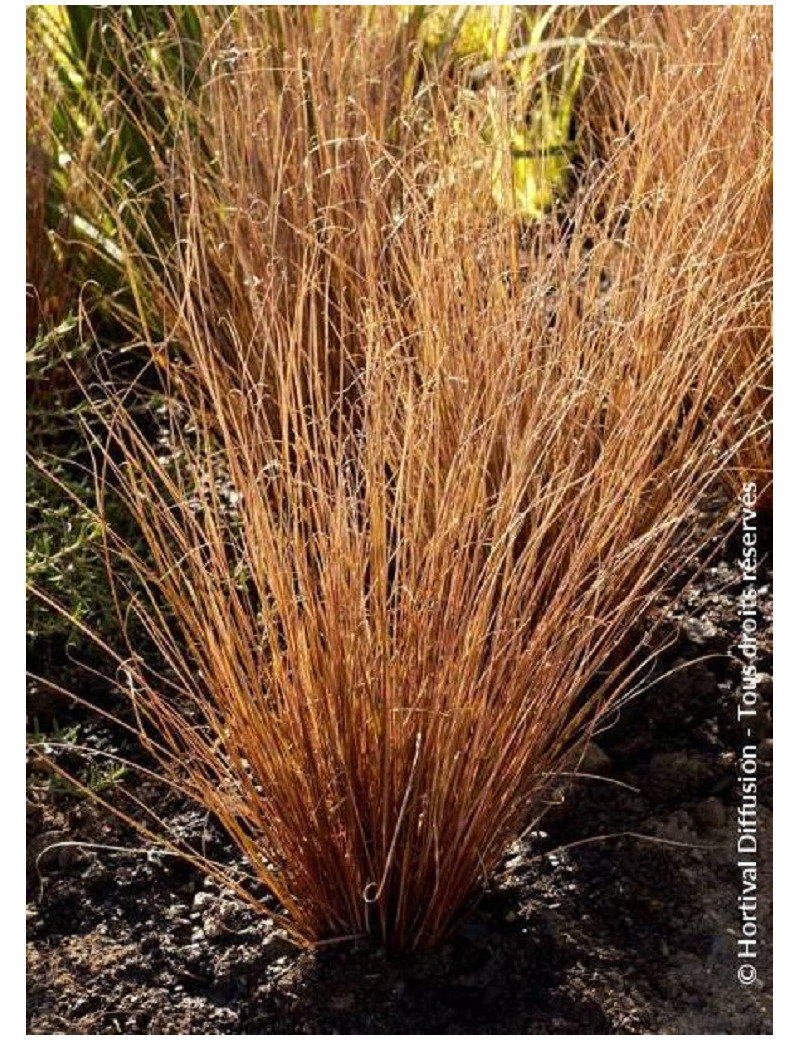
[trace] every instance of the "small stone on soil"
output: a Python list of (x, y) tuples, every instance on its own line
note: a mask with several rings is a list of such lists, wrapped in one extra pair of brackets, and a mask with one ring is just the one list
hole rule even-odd
[(695, 815), (697, 820), (701, 827), (707, 830), (714, 830), (724, 827), (726, 820), (726, 812), (723, 803), (717, 798), (712, 796), (701, 801), (695, 808)]

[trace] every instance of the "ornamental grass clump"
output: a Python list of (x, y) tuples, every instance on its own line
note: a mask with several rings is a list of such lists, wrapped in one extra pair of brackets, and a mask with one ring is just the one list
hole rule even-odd
[[(656, 95), (632, 134), (590, 171), (570, 207), (526, 227), (491, 204), (491, 186), (473, 162), (479, 145), (467, 131), (451, 134), (434, 98), (425, 114), (428, 140), (412, 135), (413, 116), (402, 111), (404, 64), (388, 17), (349, 11), (338, 19), (304, 18), (271, 50), (257, 12), (242, 14), (217, 69), (176, 131), (160, 190), (170, 201), (173, 229), (169, 246), (143, 222), (132, 234), (133, 198), (115, 232), (138, 308), (128, 317), (133, 333), (149, 347), (169, 405), (163, 449), (131, 409), (134, 389), (103, 378), (105, 433), (94, 440), (101, 523), (126, 646), (117, 657), (138, 733), (167, 782), (213, 813), (264, 888), (281, 902), (287, 932), (301, 944), (365, 935), (398, 949), (428, 949), (448, 935), (513, 840), (545, 811), (555, 783), (575, 765), (598, 720), (636, 686), (638, 633), (652, 603), (698, 547), (692, 512), (761, 419), (751, 391), (766, 375), (762, 354), (742, 363), (736, 334), (754, 322), (763, 270), (730, 270), (717, 228), (730, 219), (731, 194), (722, 191), (696, 211), (690, 172), (705, 160), (707, 128), (677, 123), (682, 97)], [(666, 207), (642, 173), (675, 124), (682, 163), (671, 170)], [(144, 544), (135, 547), (109, 522), (102, 503), (109, 492), (124, 501)], [(261, 907), (242, 877), (187, 850), (209, 872)], [(749, 207), (761, 185), (736, 184), (738, 206)], [(731, 75), (740, 57), (735, 46), (719, 61), (719, 76)], [(722, 108), (729, 98), (712, 80), (704, 87)], [(156, 654), (143, 655), (142, 630)]]

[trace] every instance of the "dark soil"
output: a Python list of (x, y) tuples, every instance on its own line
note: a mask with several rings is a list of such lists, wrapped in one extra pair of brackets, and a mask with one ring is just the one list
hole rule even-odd
[[(598, 778), (575, 779), (535, 832), (509, 850), (504, 866), (457, 934), (439, 952), (406, 958), (348, 942), (311, 953), (296, 951), (283, 940), (276, 918), (260, 917), (228, 898), (190, 866), (177, 859), (63, 844), (77, 841), (134, 850), (137, 840), (94, 802), (52, 789), (29, 791), (28, 1033), (123, 1034), (415, 1033), (466, 1034), (771, 1034), (771, 743), (772, 665), (771, 556), (767, 552), (759, 571), (759, 705), (749, 738), (736, 716), (740, 684), (737, 548), (736, 534), (679, 601), (653, 620), (676, 637), (640, 695), (590, 749), (582, 769)], [(737, 979), (742, 878), (736, 864), (737, 761), (744, 741), (758, 745), (758, 951), (755, 982), (746, 986)], [(201, 812), (177, 801), (159, 808), (189, 834), (205, 830), (215, 855), (232, 855)], [(102, 727), (84, 721), (80, 738), (101, 747), (111, 739)], [(770, 532), (765, 527), (759, 544), (766, 549)]]

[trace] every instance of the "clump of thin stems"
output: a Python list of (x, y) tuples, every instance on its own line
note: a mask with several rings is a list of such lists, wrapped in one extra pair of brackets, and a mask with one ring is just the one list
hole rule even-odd
[(438, 106), (459, 105), (444, 87), (422, 114), (403, 110), (403, 68), (386, 13), (316, 23), (306, 19), (271, 48), (268, 25), (249, 12), (234, 25), (235, 56), (220, 62), (176, 136), (161, 188), (172, 207), (173, 235), (142, 250), (146, 208), (135, 237), (121, 220), (118, 236), (139, 308), (128, 320), (156, 358), (170, 406), (169, 454), (154, 445), (129, 408), (130, 390), (105, 383), (105, 438), (95, 440), (101, 520), (106, 489), (125, 500), (146, 548), (133, 548), (106, 522), (109, 568), (117, 580), (121, 623), (136, 617), (159, 653), (161, 670), (144, 663), (134, 638), (124, 654), (125, 682), (142, 738), (171, 782), (211, 811), (288, 914), (286, 927), (300, 943), (358, 934), (404, 949), (432, 947), (446, 936), (512, 840), (544, 811), (556, 779), (573, 765), (598, 720), (633, 687), (632, 638), (657, 596), (697, 547), (689, 516), (762, 419), (768, 360), (741, 345), (761, 320), (770, 257), (739, 234), (765, 189), (762, 177), (712, 176), (737, 146), (684, 116), (685, 96), (671, 87), (673, 67), (714, 65), (697, 80), (698, 109), (723, 116), (748, 45), (748, 8), (707, 15), (700, 44), (646, 53), (652, 93), (617, 100), (632, 133), (604, 141), (604, 160), (590, 167), (567, 210), (527, 227), (493, 209), (467, 123), (454, 135)]

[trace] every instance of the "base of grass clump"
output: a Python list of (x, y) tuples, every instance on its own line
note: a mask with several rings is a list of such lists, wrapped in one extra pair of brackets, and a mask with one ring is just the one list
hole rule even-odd
[[(29, 800), (30, 864), (49, 845), (66, 840), (98, 843), (104, 847), (51, 848), (30, 871), (28, 900), (29, 1032), (98, 1031), (115, 1027), (131, 1033), (469, 1032), (662, 1033), (769, 1033), (771, 963), (768, 900), (760, 901), (764, 990), (742, 987), (725, 967), (736, 962), (725, 935), (736, 924), (736, 880), (727, 869), (728, 848), (735, 837), (738, 664), (723, 651), (739, 639), (735, 574), (737, 545), (733, 539), (724, 555), (713, 558), (691, 590), (646, 624), (670, 630), (676, 640), (648, 677), (649, 688), (601, 735), (588, 778), (565, 784), (538, 828), (507, 851), (476, 905), (444, 945), (432, 953), (402, 956), (353, 940), (303, 952), (281, 941), (279, 908), (266, 899), (264, 915), (238, 903), (200, 871), (174, 857), (138, 854), (129, 829), (86, 799)], [(218, 862), (239, 866), (239, 856), (222, 832), (184, 799), (169, 797), (160, 804), (172, 827)], [(767, 850), (771, 831), (770, 686), (764, 681), (759, 743), (760, 841)], [(125, 757), (136, 750), (89, 718), (82, 736), (91, 745), (111, 741)], [(147, 782), (131, 770), (121, 784), (149, 801)], [(765, 638), (758, 668), (771, 672), (771, 644)], [(759, 568), (759, 583), (771, 584), (769, 558)], [(764, 619), (772, 617), (769, 597), (761, 601)], [(105, 794), (130, 807), (120, 791)], [(704, 626), (690, 624), (699, 607)]]

